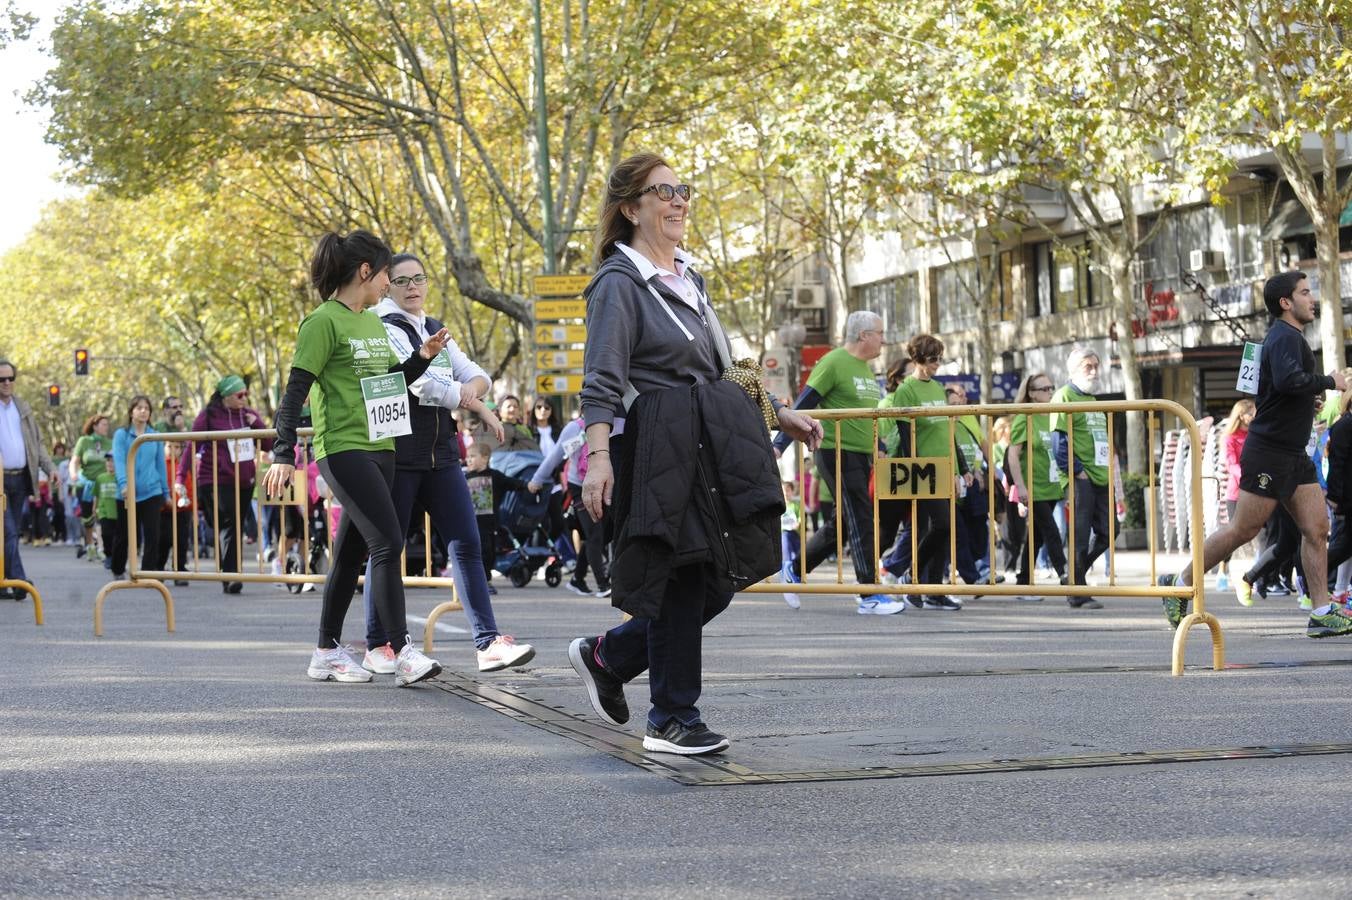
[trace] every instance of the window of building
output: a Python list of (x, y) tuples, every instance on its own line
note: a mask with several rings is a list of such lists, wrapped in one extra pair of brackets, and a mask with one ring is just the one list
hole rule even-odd
[(939, 314), (939, 332), (948, 333), (976, 327), (978, 318), (975, 298), (980, 297), (976, 260), (967, 260), (934, 270)]
[(904, 342), (920, 331), (921, 307), (918, 272), (855, 287), (851, 292), (850, 310), (872, 310), (882, 318), (884, 335), (888, 342)]
[(1000, 253), (997, 259), (995, 277), (995, 288), (992, 293), (992, 321), (1013, 321), (1019, 313), (1020, 307), (1014, 289), (1015, 250), (1008, 250)]
[(1262, 191), (1254, 191), (1230, 198), (1230, 202), (1222, 210), (1227, 242), (1226, 248), (1225, 275), (1229, 282), (1249, 282), (1263, 275), (1263, 259), (1261, 235), (1263, 219)]
[(1033, 316), (1045, 316), (1053, 313), (1052, 287), (1051, 242), (1042, 242), (1026, 247), (1026, 269), (1027, 275), (1025, 283), (1029, 308)]

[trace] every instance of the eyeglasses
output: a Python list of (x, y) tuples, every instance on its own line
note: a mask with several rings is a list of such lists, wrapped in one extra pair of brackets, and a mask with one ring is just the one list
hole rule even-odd
[(655, 191), (659, 199), (664, 202), (672, 200), (675, 195), (679, 194), (683, 200), (689, 201), (693, 188), (687, 184), (674, 185), (662, 183), (647, 186), (639, 192), (639, 196)]
[(549, 410), (553, 408), (550, 405), (546, 403), (540, 403), (535, 406), (535, 410)]
[(0, 376), (0, 383), (7, 383), (15, 381), (16, 376)]
[(1054, 390), (1053, 386), (1049, 385), (1045, 385), (1041, 386), (1031, 387), (1029, 389), (1030, 392), (1050, 392)]
[(418, 274), (410, 276), (399, 276), (391, 279), (391, 284), (403, 288), (407, 287), (411, 284), (419, 286), (425, 285), (428, 281), (428, 276), (422, 272)]

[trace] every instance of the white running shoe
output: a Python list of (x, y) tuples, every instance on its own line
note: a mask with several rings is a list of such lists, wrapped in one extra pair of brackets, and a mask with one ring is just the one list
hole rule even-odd
[(368, 671), (377, 674), (393, 674), (396, 670), (396, 655), (390, 644), (386, 643), (373, 649), (369, 649), (365, 652), (362, 662), (362, 667)]
[(787, 606), (791, 609), (798, 610), (801, 606), (801, 602), (799, 594), (791, 592), (783, 592), (783, 598)]
[(371, 681), (372, 676), (357, 663), (350, 646), (337, 646), (328, 650), (316, 649), (313, 653), (307, 672), (308, 677), (315, 680), (360, 683)]
[(442, 671), (439, 662), (425, 655), (409, 639), (396, 657), (396, 686), (403, 687), (434, 677)]
[(529, 644), (517, 644), (511, 635), (500, 635), (485, 649), (476, 651), (479, 672), (497, 671), (505, 668), (523, 666), (535, 656), (535, 649)]
[(890, 599), (887, 595), (871, 595), (859, 601), (857, 612), (862, 615), (891, 615), (904, 612), (906, 608), (906, 603), (899, 600)]

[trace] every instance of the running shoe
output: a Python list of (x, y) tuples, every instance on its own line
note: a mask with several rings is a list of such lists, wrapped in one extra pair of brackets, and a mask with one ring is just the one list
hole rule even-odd
[(1098, 601), (1091, 596), (1075, 596), (1067, 598), (1068, 606), (1073, 609), (1080, 609), (1095, 610), (1103, 608), (1103, 604)]
[(330, 680), (348, 683), (371, 682), (372, 676), (357, 663), (350, 646), (337, 646), (328, 650), (316, 649), (313, 653), (307, 672), (309, 678), (326, 682)]
[(874, 594), (860, 599), (857, 612), (862, 615), (891, 615), (903, 612), (906, 608), (906, 604), (881, 594)]
[(725, 736), (713, 732), (703, 723), (687, 726), (673, 720), (660, 729), (649, 724), (645, 731), (643, 746), (646, 751), (669, 753), (683, 755), (700, 755), (720, 752), (728, 748), (729, 742)]
[[(783, 583), (790, 584), (795, 584), (800, 583), (800, 579), (793, 570), (791, 564), (787, 563), (781, 569), (781, 579)], [(799, 594), (787, 591), (783, 593), (783, 598), (787, 606), (792, 609), (796, 610), (801, 607), (801, 602)]]
[(396, 658), (396, 675), (395, 684), (399, 687), (407, 686), (433, 677), (440, 673), (442, 668), (438, 662), (420, 652), (412, 641), (408, 640)]
[(393, 674), (396, 670), (396, 655), (390, 644), (386, 644), (369, 649), (365, 652), (362, 662), (362, 668), (375, 674)]
[(595, 592), (595, 596), (602, 599), (610, 597), (613, 593), (613, 589), (609, 584), (603, 587), (599, 587)]
[(1307, 595), (1301, 595), (1297, 601), (1298, 608), (1304, 611), (1311, 611), (1313, 607), (1312, 599)]
[(1234, 589), (1237, 601), (1241, 606), (1250, 607), (1254, 605), (1255, 601), (1253, 596), (1254, 590), (1253, 585), (1248, 582), (1242, 575), (1234, 583)]
[(511, 635), (500, 635), (492, 641), (488, 647), (476, 651), (479, 672), (497, 671), (505, 668), (523, 666), (535, 656), (535, 649), (529, 644), (517, 644)]
[(1222, 591), (1227, 591), (1231, 589), (1231, 585), (1229, 577), (1227, 573), (1222, 573), (1218, 576), (1217, 583), (1217, 590)]
[[(1162, 597), (1162, 604), (1168, 621), (1171, 628), (1176, 629), (1188, 613), (1190, 605), (1190, 599), (1177, 597)], [(1178, 575), (1160, 575), (1156, 580), (1157, 586), (1183, 586)]]
[(585, 579), (570, 579), (567, 584), (567, 589), (576, 594), (584, 596), (589, 596), (593, 595), (593, 591)]
[(895, 575), (888, 571), (884, 571), (880, 577), (880, 583), (891, 585), (895, 585), (900, 583), (900, 579)]
[(931, 609), (949, 611), (959, 611), (963, 608), (961, 601), (953, 597), (942, 595), (929, 595), (924, 598), (923, 606), (927, 609)]
[(623, 690), (623, 682), (607, 670), (596, 657), (597, 642), (584, 638), (577, 638), (569, 644), (568, 653), (570, 663), (584, 683), (592, 707), (599, 717), (610, 724), (619, 726), (627, 722), (630, 714)]
[(1307, 625), (1307, 636), (1311, 638), (1320, 638), (1352, 634), (1352, 614), (1345, 609), (1331, 605), (1324, 614), (1312, 614)]

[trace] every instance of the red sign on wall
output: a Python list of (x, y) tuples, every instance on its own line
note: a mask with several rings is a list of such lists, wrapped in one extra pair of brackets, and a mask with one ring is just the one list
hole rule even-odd
[(820, 359), (833, 348), (828, 345), (811, 345), (802, 347), (801, 352), (800, 381), (797, 391), (801, 392), (806, 385), (812, 370)]

